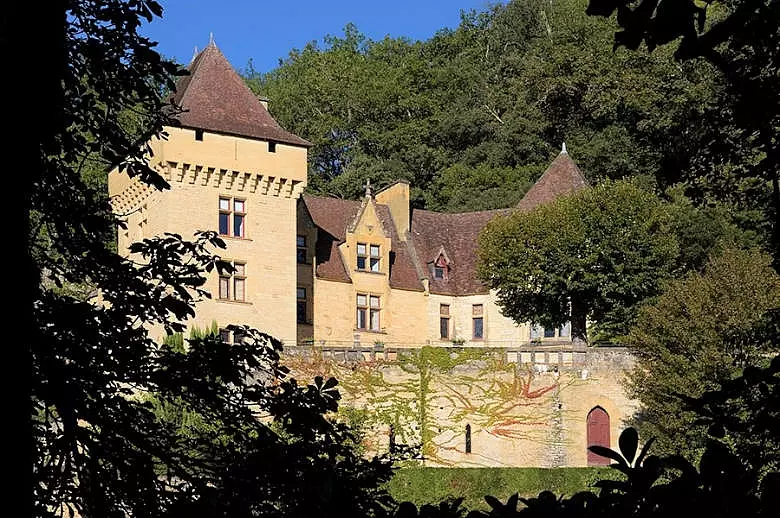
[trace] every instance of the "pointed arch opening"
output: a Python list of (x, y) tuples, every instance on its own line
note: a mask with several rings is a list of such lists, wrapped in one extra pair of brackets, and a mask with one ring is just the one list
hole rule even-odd
[[(596, 406), (589, 411), (586, 421), (587, 431), (587, 447), (596, 445), (609, 448), (611, 446), (610, 439), (610, 418), (608, 413), (600, 406)], [(587, 462), (588, 466), (605, 466), (610, 464), (610, 459), (597, 455), (589, 450), (587, 452)]]

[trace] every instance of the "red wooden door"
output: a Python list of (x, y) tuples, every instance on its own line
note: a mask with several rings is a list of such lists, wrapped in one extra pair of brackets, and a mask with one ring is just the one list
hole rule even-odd
[[(599, 407), (595, 407), (589, 413), (587, 417), (587, 446), (596, 445), (602, 446), (610, 448), (610, 429), (609, 416), (603, 408)], [(607, 458), (599, 456), (588, 450), (587, 455), (587, 461), (589, 466), (598, 466), (609, 465), (611, 461)]]

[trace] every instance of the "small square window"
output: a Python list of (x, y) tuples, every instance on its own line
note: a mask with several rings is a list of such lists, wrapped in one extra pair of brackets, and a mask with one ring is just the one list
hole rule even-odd
[(239, 276), (244, 276), (245, 274), (245, 264), (236, 262), (235, 264), (234, 262), (234, 275)]
[(195, 129), (195, 140), (198, 141), (203, 141), (204, 131), (201, 129)]
[(276, 151), (276, 142), (270, 141), (268, 143), (268, 151), (271, 153), (275, 153)]
[(444, 268), (439, 266), (435, 266), (437, 267), (434, 267), (434, 278), (437, 279), (442, 280), (445, 278), (444, 273)]
[(379, 308), (379, 297), (375, 296), (371, 296), (370, 299), (370, 307), (373, 308)]
[(358, 294), (357, 297), (357, 305), (359, 306), (363, 306), (363, 307), (367, 306), (367, 296), (363, 294)]
[(230, 200), (226, 198), (220, 198), (219, 201), (219, 209), (222, 210), (229, 211), (230, 209)]
[(297, 290), (297, 299), (301, 300), (299, 299), (305, 300), (306, 298), (306, 289), (302, 287), (298, 287)]
[(476, 304), (474, 305), (473, 306), (473, 311), (472, 309), (473, 316), (482, 316), (483, 314), (483, 305), (481, 304)]
[(377, 245), (370, 245), (370, 256), (373, 258), (379, 258), (380, 256), (380, 247)]
[(544, 330), (544, 337), (547, 338), (551, 338), (555, 336), (555, 328), (549, 328), (545, 327)]
[(239, 213), (243, 213), (244, 211), (244, 201), (242, 200), (234, 200), (234, 211)]

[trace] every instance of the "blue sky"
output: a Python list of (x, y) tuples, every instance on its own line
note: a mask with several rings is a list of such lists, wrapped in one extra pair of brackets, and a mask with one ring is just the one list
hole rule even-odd
[(461, 10), (484, 9), (489, 5), (488, 0), (329, 0), (300, 0), (292, 2), (253, 0), (160, 0), (164, 8), (163, 18), (145, 26), (141, 32), (159, 42), (158, 51), (183, 63), (190, 62), (195, 47), (202, 48), (208, 43), (209, 33), (213, 33), (216, 43), (236, 68), (244, 69), (252, 57), (256, 71), (266, 72), (276, 67), (280, 58), (285, 58), (291, 49), (303, 47), (310, 40), (320, 40), (325, 34), (342, 34), (343, 27), (350, 21), (371, 39), (380, 39), (387, 35), (425, 40), (442, 27), (454, 28), (459, 24)]

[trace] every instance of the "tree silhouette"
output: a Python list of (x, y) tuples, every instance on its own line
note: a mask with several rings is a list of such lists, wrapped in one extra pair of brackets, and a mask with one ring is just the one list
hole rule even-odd
[[(225, 344), (212, 334), (195, 338), (178, 348), (159, 343), (147, 330), (157, 325), (169, 333), (182, 331), (198, 300), (210, 295), (203, 289), (206, 273), (222, 267), (213, 253), (225, 244), (212, 232), (197, 233), (191, 243), (172, 233), (135, 243), (131, 249), (138, 263), (118, 256), (110, 246), (119, 221), (113, 216), (105, 194), (94, 189), (81, 172), (89, 162), (122, 171), (159, 190), (169, 186), (146, 162), (147, 140), (161, 133), (176, 108), (165, 104), (164, 92), (173, 89), (177, 66), (159, 57), (152, 42), (138, 33), (141, 23), (161, 14), (161, 6), (153, 0), (77, 0), (40, 6), (47, 48), (51, 51), (47, 96), (40, 101), (45, 108), (26, 185), (24, 278), (28, 287), (29, 317), (25, 340), (32, 377), (24, 421), (30, 423), (33, 449), (31, 490), (34, 516), (194, 516), (372, 516), (391, 503), (381, 485), (392, 474), (388, 458), (362, 459), (351, 447), (355, 442), (349, 429), (326, 418), (337, 406), (336, 380), (317, 378), (312, 385), (299, 386), (278, 364), (281, 342), (256, 330), (236, 328), (246, 339), (239, 344)], [(193, 416), (204, 426), (182, 428), (179, 422), (158, 414), (150, 399)], [(122, 123), (130, 112), (137, 126), (131, 131)]]

